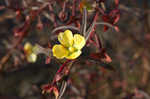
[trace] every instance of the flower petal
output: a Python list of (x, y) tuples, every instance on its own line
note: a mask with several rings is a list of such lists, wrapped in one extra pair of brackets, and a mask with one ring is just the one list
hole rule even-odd
[(74, 45), (73, 45), (75, 48), (79, 50), (83, 48), (86, 42), (85, 43), (85, 38), (79, 34), (75, 34), (74, 37)]
[(32, 63), (36, 62), (37, 58), (37, 55), (33, 53), (28, 55), (27, 56), (27, 61)]
[(63, 34), (62, 31), (60, 34), (59, 32), (58, 38), (59, 42), (66, 47), (72, 46), (73, 44), (73, 35), (71, 31), (70, 30), (66, 30)]
[(66, 57), (68, 59), (74, 59), (78, 57), (79, 57), (82, 52), (79, 50)]
[(31, 43), (27, 42), (28, 43), (25, 43), (24, 47), (24, 51), (28, 54), (32, 53), (32, 47), (33, 47)]
[(54, 45), (52, 49), (53, 55), (54, 56), (59, 59), (61, 59), (67, 56), (69, 52), (68, 51), (68, 50), (61, 45), (55, 44), (57, 45)]

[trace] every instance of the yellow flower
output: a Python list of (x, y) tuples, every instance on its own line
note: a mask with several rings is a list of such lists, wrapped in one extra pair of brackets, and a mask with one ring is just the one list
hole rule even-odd
[(37, 56), (34, 52), (33, 50), (36, 48), (30, 44), (32, 43), (27, 42), (26, 44), (25, 42), (24, 49), (24, 50), (26, 54), (27, 61), (32, 63), (36, 62), (37, 58)]
[(84, 46), (86, 42), (85, 43), (85, 38), (79, 34), (74, 34), (74, 37), (71, 31), (70, 30), (66, 30), (66, 31), (59, 33), (58, 37), (58, 41), (62, 44), (55, 44), (52, 49), (53, 55), (54, 56), (59, 59), (67, 58), (68, 59), (74, 59), (80, 56), (81, 52), (81, 50)]

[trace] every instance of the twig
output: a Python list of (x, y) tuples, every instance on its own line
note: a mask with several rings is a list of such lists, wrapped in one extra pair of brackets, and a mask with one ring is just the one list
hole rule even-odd
[(64, 29), (70, 29), (75, 30), (79, 32), (79, 29), (77, 27), (71, 26), (61, 26), (56, 28), (51, 32), (52, 34), (59, 30)]
[(67, 81), (63, 81), (62, 84), (60, 91), (60, 93), (57, 99), (61, 99), (61, 98), (63, 95), (67, 87)]
[(83, 14), (82, 21), (82, 25), (80, 30), (80, 34), (81, 32), (85, 37), (86, 33), (87, 21), (87, 12), (86, 8), (83, 8)]
[(87, 41), (90, 35), (90, 34), (94, 28), (95, 25), (106, 25), (114, 29), (115, 31), (115, 27), (112, 25), (108, 23), (104, 22), (94, 22), (90, 28), (88, 29), (87, 34), (88, 34), (86, 38), (86, 42)]
[(96, 21), (98, 18), (98, 13), (96, 11), (96, 13), (93, 20), (92, 24), (89, 28), (86, 33), (86, 37), (85, 35), (86, 41), (87, 41), (90, 36), (90, 35), (92, 32), (95, 26)]
[(107, 25), (107, 26), (112, 28), (115, 29), (115, 28), (112, 24), (104, 22), (98, 22), (94, 24), (97, 25)]

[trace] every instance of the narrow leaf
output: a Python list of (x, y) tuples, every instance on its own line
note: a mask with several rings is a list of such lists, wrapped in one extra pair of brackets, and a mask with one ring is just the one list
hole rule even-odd
[(87, 11), (85, 7), (84, 6), (83, 11), (82, 24), (80, 31), (80, 33), (82, 33), (85, 37), (86, 33), (87, 21)]
[(66, 89), (67, 85), (67, 81), (63, 81), (62, 84), (60, 91), (60, 93), (58, 97), (58, 99), (62, 99), (61, 98), (63, 95)]

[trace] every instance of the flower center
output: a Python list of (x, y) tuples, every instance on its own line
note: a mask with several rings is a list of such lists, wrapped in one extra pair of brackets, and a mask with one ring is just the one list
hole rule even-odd
[(75, 51), (75, 49), (76, 48), (72, 47), (67, 48), (69, 49), (69, 53), (70, 51), (71, 53)]

